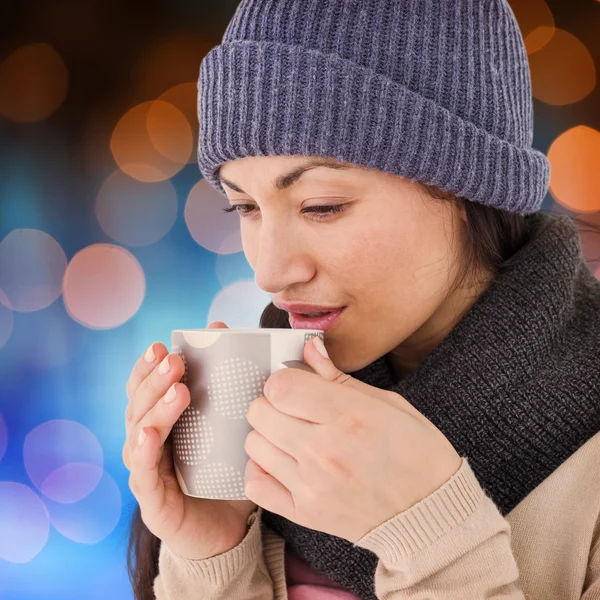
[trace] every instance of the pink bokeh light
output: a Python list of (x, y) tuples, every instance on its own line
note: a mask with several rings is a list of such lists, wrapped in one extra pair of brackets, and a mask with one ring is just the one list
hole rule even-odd
[(49, 533), (49, 514), (44, 504), (30, 487), (16, 482), (4, 481), (0, 483), (0, 558), (13, 563), (26, 563), (33, 559), (45, 546)]
[[(104, 462), (102, 448), (93, 433), (83, 425), (74, 421), (64, 420), (52, 420), (38, 426), (28, 433), (24, 441), (23, 458), (26, 471), (33, 484), (48, 498), (60, 503), (72, 503), (80, 500), (92, 492), (100, 481)], [(86, 470), (79, 465), (90, 465)]]
[(94, 244), (78, 252), (69, 263), (65, 276), (63, 291), (65, 306), (72, 318), (81, 324), (93, 329), (110, 329), (121, 325), (134, 316), (142, 304), (145, 293), (145, 277), (142, 267), (134, 256), (124, 248), (110, 244)]

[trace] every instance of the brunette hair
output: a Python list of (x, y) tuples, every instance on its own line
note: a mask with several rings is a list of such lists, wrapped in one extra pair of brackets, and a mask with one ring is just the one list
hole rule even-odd
[[(461, 198), (433, 186), (417, 182), (420, 187), (428, 196), (443, 201), (451, 202), (465, 211), (466, 220), (464, 228), (464, 259), (461, 263), (460, 270), (453, 287), (460, 286), (470, 276), (483, 271), (496, 275), (502, 268), (511, 264), (511, 259), (527, 240), (528, 227), (525, 215), (505, 211)], [(142, 520), (138, 504), (132, 514), (127, 553), (127, 568), (135, 600), (154, 600), (153, 584), (158, 572), (158, 559), (161, 540), (152, 534)], [(287, 312), (280, 310), (270, 302), (261, 315), (259, 322), (259, 328), (290, 328)], [(595, 225), (575, 217), (571, 217), (576, 223), (591, 227), (595, 233), (600, 233), (600, 229)]]

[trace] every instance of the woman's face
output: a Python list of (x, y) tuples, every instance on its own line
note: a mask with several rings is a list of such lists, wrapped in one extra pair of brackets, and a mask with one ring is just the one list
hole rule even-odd
[[(344, 372), (353, 372), (392, 350), (392, 361), (399, 375), (409, 373), (443, 339), (469, 304), (460, 290), (451, 297), (448, 292), (458, 273), (462, 244), (461, 213), (452, 203), (433, 199), (409, 180), (376, 170), (326, 159), (334, 168), (319, 166), (287, 180), (283, 177), (317, 157), (297, 156), (249, 156), (225, 163), (219, 173), (231, 205), (246, 205), (239, 208), (243, 249), (260, 288), (271, 294), (274, 302), (295, 302), (347, 307), (331, 331), (324, 334), (327, 349), (336, 366)], [(313, 207), (341, 205), (341, 212), (319, 215)]]

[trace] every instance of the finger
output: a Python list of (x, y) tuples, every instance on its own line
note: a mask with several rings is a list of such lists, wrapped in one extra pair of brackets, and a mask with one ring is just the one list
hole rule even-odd
[[(126, 387), (128, 400), (128, 404), (125, 413), (125, 422), (126, 436), (129, 435), (130, 431), (135, 419), (135, 412), (134, 401), (136, 393), (142, 383), (168, 353), (164, 344), (159, 343), (157, 344), (153, 343), (143, 355), (138, 360), (131, 373)], [(149, 362), (147, 358), (151, 353), (154, 357)]]
[[(142, 382), (162, 360), (169, 352), (163, 343), (153, 343), (139, 358), (133, 368), (127, 383), (126, 390), (128, 398), (133, 399), (135, 392)], [(147, 357), (151, 355), (155, 356), (148, 361)]]
[[(179, 382), (181, 379), (185, 370), (185, 366), (181, 357), (176, 354), (168, 354), (159, 365), (155, 367), (151, 373), (145, 378), (136, 391), (133, 401), (128, 408), (131, 413), (128, 420), (127, 435), (131, 434), (132, 429), (138, 425), (146, 413), (164, 396), (171, 385), (175, 382)], [(168, 371), (162, 372), (163, 366), (167, 367)]]
[[(169, 353), (164, 345), (160, 344), (155, 347), (153, 343), (147, 351), (148, 354), (154, 354), (157, 359), (148, 363), (144, 355), (139, 359), (130, 377), (128, 384), (128, 395), (133, 398), (135, 391), (140, 387), (142, 382), (149, 376), (152, 371)], [(129, 449), (132, 445), (130, 441), (131, 432), (134, 427), (141, 419), (137, 409), (134, 409), (134, 403), (130, 398), (126, 411), (126, 441), (123, 446), (122, 458), (125, 465), (130, 471)], [(227, 328), (226, 323), (219, 321), (209, 323), (207, 328)], [(153, 405), (151, 400), (139, 409), (142, 412), (149, 410)], [(134, 391), (129, 392), (130, 389)]]
[(152, 522), (156, 522), (165, 506), (165, 486), (159, 472), (159, 465), (161, 457), (161, 446), (157, 432), (150, 428), (144, 428), (144, 441), (140, 444), (139, 439), (131, 453), (131, 463), (132, 467), (129, 482), (129, 487), (139, 503), (144, 521), (148, 526), (152, 527)]
[[(164, 396), (147, 412), (133, 431), (130, 442), (132, 446), (136, 443), (136, 436), (138, 432), (145, 428), (150, 427), (157, 431), (160, 443), (163, 446), (175, 423), (189, 404), (191, 399), (189, 390), (185, 384), (181, 383), (174, 383)], [(174, 393), (173, 397), (169, 392)]]
[(135, 445), (130, 443), (130, 436), (127, 436), (123, 445), (122, 452), (122, 459), (124, 464), (129, 471), (131, 471), (131, 458), (130, 460), (131, 453), (130, 449)]
[(251, 460), (265, 473), (272, 476), (288, 489), (292, 490), (297, 482), (298, 478), (298, 461), (292, 456), (288, 454), (268, 440), (253, 428), (247, 435), (244, 445), (244, 450)]

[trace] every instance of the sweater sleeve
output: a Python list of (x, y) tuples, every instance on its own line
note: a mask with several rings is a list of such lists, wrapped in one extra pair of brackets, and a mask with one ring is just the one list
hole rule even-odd
[(581, 600), (597, 600), (600, 596), (600, 526), (600, 521), (597, 521), (597, 525), (595, 529), (595, 542), (590, 554), (584, 589)]
[(158, 574), (154, 581), (154, 593), (156, 600), (260, 600), (273, 600), (273, 584), (264, 561), (260, 525), (262, 508), (258, 507), (248, 518), (249, 529), (244, 539), (236, 546), (228, 551), (210, 558), (201, 560), (186, 559), (172, 552), (165, 543), (161, 543)]
[(525, 596), (517, 583), (519, 572), (510, 544), (510, 525), (481, 487), (465, 457), (455, 475), (429, 496), (370, 531), (354, 544), (374, 552), (379, 558), (375, 575), (375, 590), (377, 598), (388, 600), (473, 600), (501, 598), (505, 600), (524, 600)]

